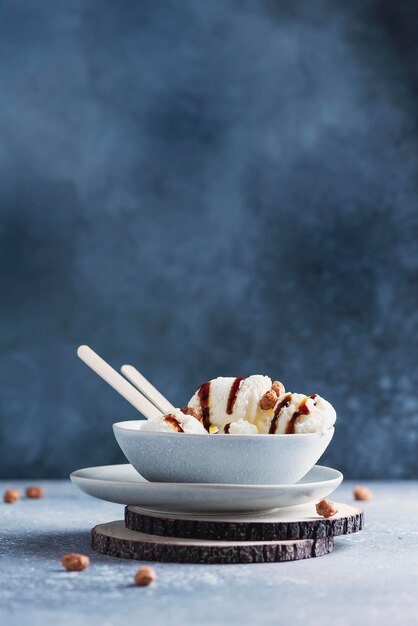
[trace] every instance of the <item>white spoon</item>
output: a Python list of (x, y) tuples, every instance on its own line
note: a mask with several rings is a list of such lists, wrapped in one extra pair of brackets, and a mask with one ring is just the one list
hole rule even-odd
[(176, 408), (133, 366), (125, 364), (121, 367), (121, 371), (128, 380), (141, 392), (163, 413), (168, 413), (172, 411)]
[(78, 347), (77, 356), (110, 385), (143, 415), (148, 419), (161, 415), (161, 411), (157, 408), (133, 386), (88, 346), (84, 345)]

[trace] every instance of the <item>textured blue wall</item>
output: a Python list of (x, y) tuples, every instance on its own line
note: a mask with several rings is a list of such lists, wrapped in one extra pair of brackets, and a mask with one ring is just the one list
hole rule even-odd
[(128, 361), (138, 366), (178, 405), (185, 402), (199, 383), (212, 376), (265, 373), (282, 379), (291, 390), (322, 393), (338, 408), (337, 435), (323, 460), (353, 477), (409, 477), (418, 475), (417, 325), (418, 321), (417, 177), (418, 163), (418, 11), (416, 3), (384, 1), (216, 1), (32, 1), (2, 0), (0, 7), (0, 265), (1, 297), (0, 342), (0, 476), (61, 476), (78, 467), (123, 460), (110, 430), (114, 420), (136, 418), (136, 412), (75, 358), (79, 343), (89, 343), (116, 366)]

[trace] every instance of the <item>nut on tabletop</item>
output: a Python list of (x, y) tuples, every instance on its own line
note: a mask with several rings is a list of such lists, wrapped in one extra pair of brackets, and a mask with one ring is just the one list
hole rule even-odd
[(40, 486), (28, 486), (25, 491), (26, 497), (34, 499), (38, 499), (43, 497), (44, 495), (44, 491), (42, 487)]
[(323, 499), (316, 504), (316, 510), (318, 514), (326, 518), (332, 517), (334, 515), (338, 512), (338, 510), (332, 501), (327, 499)]
[(10, 488), (12, 489), (8, 489), (4, 492), (3, 499), (5, 503), (7, 503), (11, 504), (17, 502), (20, 498), (20, 493), (18, 489)]
[(81, 571), (85, 569), (90, 565), (90, 561), (89, 557), (81, 554), (75, 553), (69, 553), (62, 556), (60, 560), (64, 568), (68, 571)]
[(372, 493), (367, 487), (359, 485), (357, 485), (354, 489), (353, 494), (354, 492), (354, 497), (356, 500), (365, 501), (372, 499)]
[(137, 586), (146, 586), (150, 584), (156, 580), (156, 574), (153, 568), (146, 566), (139, 568), (134, 577), (134, 581)]

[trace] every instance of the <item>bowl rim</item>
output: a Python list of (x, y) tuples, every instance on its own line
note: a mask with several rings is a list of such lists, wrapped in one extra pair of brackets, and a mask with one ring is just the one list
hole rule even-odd
[[(114, 431), (120, 430), (126, 433), (132, 433), (136, 436), (140, 435), (144, 437), (149, 436), (155, 436), (176, 437), (181, 435), (183, 440), (186, 436), (188, 438), (208, 440), (207, 435), (195, 433), (182, 433), (174, 431), (172, 432), (146, 431), (125, 427), (123, 425), (143, 422), (147, 420), (126, 420), (113, 423), (112, 427)], [(256, 440), (267, 438), (271, 439), (273, 435), (269, 433), (263, 434), (259, 433), (255, 434), (234, 434), (232, 435), (223, 433), (217, 434), (216, 437), (211, 437), (208, 439), (228, 438), (228, 440), (239, 440), (243, 439)], [(280, 439), (287, 437), (298, 438), (303, 437), (312, 439), (321, 437), (335, 430), (335, 426), (332, 426), (324, 432), (304, 433), (283, 434), (275, 433), (273, 436)]]

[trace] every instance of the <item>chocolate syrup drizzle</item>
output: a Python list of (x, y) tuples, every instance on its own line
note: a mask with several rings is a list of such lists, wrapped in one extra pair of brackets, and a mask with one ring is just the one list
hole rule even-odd
[(165, 421), (173, 426), (177, 432), (184, 432), (184, 430), (182, 426), (178, 421), (173, 414), (169, 414), (164, 417)]
[(279, 416), (281, 409), (289, 405), (290, 403), (291, 398), (291, 394), (289, 393), (290, 394), (286, 394), (285, 398), (278, 404), (275, 410), (273, 418), (270, 426), (269, 433), (270, 434), (275, 434), (276, 426)]
[(285, 434), (294, 434), (295, 430), (295, 423), (298, 417), (303, 414), (306, 415), (310, 413), (310, 411), (306, 404), (308, 398), (305, 398), (300, 404), (297, 410), (293, 414), (287, 425)]
[(210, 416), (209, 398), (210, 394), (210, 381), (202, 384), (199, 388), (198, 395), (202, 412), (202, 423), (205, 429), (209, 431), (211, 425)]
[(230, 430), (231, 423), (229, 423), (224, 426), (224, 434), (229, 434)]
[[(306, 404), (308, 398), (305, 398), (299, 405), (299, 406), (295, 411), (289, 421), (286, 427), (285, 434), (294, 434), (295, 430), (295, 424), (298, 417), (303, 414), (306, 415), (310, 413), (310, 411)], [(275, 408), (274, 416), (271, 423), (269, 434), (274, 434), (276, 430), (276, 425), (279, 418), (280, 411), (284, 407), (289, 406), (291, 399), (291, 393)], [(310, 398), (314, 399), (318, 394), (311, 394)]]
[(237, 377), (232, 384), (231, 387), (227, 403), (226, 413), (230, 415), (232, 414), (236, 400), (240, 387), (242, 381), (245, 380), (245, 377)]

